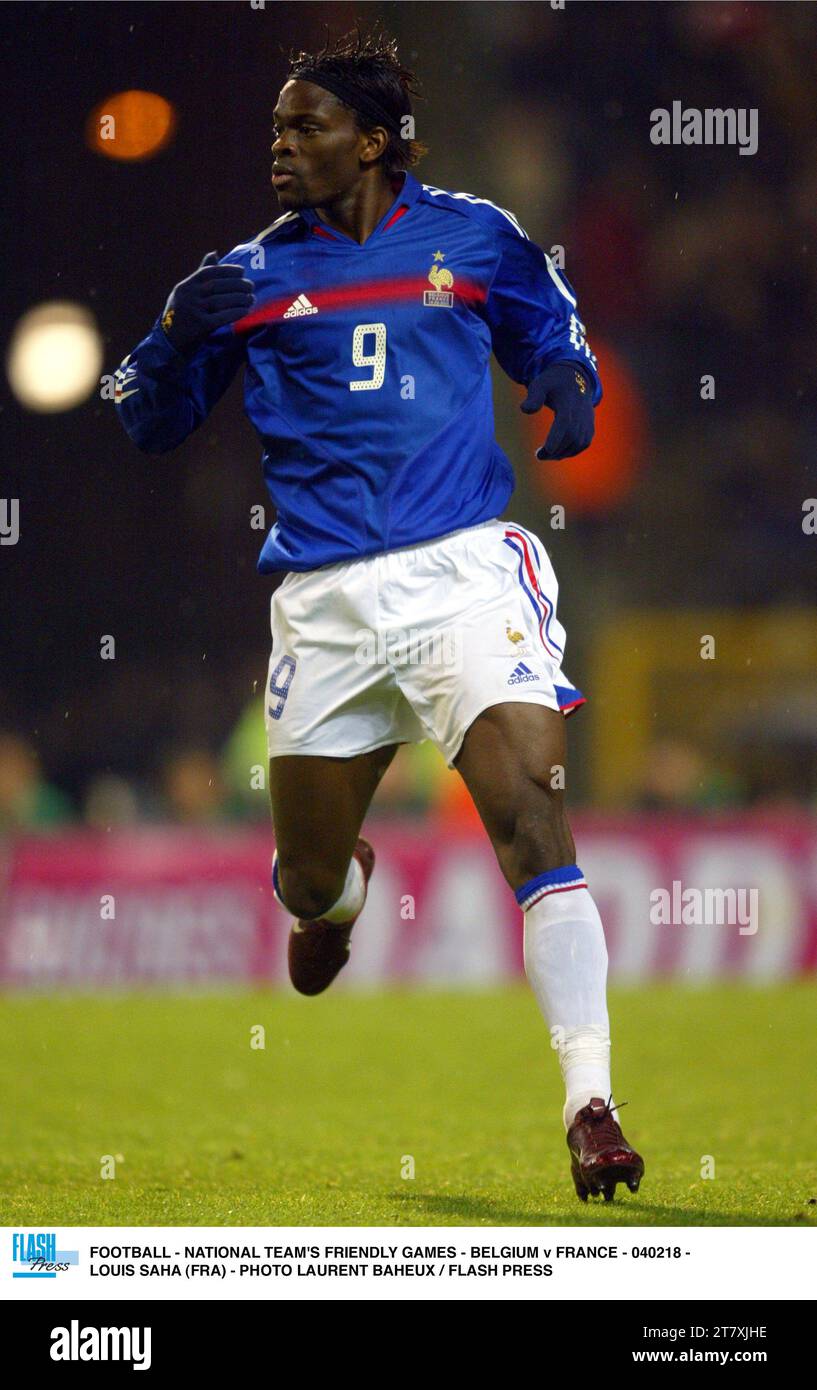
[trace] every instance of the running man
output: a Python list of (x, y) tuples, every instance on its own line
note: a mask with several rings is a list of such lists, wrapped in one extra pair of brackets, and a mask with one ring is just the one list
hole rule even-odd
[(592, 439), (601, 386), (571, 285), (509, 212), (482, 198), (421, 183), (410, 171), (427, 149), (413, 138), (414, 76), (400, 64), (394, 41), (357, 35), (294, 59), (274, 110), (272, 182), (283, 212), (269, 228), (220, 259), (214, 251), (172, 291), (164, 312), (117, 373), (116, 402), (123, 425), (140, 450), (157, 455), (177, 447), (208, 416), (241, 365), (245, 368), (245, 409), (263, 444), (262, 470), (277, 515), (257, 562), (261, 574), (286, 573), (271, 602), (272, 642), (266, 708), (274, 834), (273, 891), (295, 918), (289, 939), (289, 976), (305, 995), (323, 992), (345, 965), (374, 864), (374, 851), (359, 834), (375, 789), (400, 744), (430, 738), (465, 781), (524, 918), (525, 969), (558, 1051), (566, 1092), (563, 1116), (577, 1194), (613, 1197), (619, 1181), (636, 1192), (645, 1167), (613, 1115), (604, 928), (581, 871), (554, 770), (566, 764), (565, 718), (585, 700), (562, 669), (566, 632), (556, 616), (557, 583), (545, 547), (524, 525), (500, 519), (515, 487), (511, 465), (495, 441), (489, 356), (528, 391), (521, 410), (553, 409), (554, 421), (537, 458), (562, 459), (582, 453)]

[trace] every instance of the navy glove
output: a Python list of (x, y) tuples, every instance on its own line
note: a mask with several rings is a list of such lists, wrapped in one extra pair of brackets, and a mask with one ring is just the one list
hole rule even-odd
[(547, 404), (556, 414), (545, 443), (536, 452), (536, 458), (557, 460), (579, 454), (589, 446), (594, 434), (593, 384), (582, 368), (573, 362), (560, 361), (551, 363), (530, 382), (525, 400), (519, 408), (526, 413), (534, 413)]
[(172, 346), (183, 355), (190, 357), (214, 330), (239, 319), (248, 313), (255, 301), (253, 282), (245, 277), (243, 267), (237, 264), (218, 264), (218, 252), (210, 252), (203, 258), (199, 269), (175, 286), (168, 299), (160, 324)]

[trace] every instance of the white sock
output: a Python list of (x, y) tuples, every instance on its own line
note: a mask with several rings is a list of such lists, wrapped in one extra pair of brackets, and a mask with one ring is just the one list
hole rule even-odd
[(566, 1098), (563, 1110), (563, 1120), (566, 1130), (570, 1127), (577, 1113), (596, 1096), (613, 1104), (610, 1074), (610, 1045), (609, 1026), (589, 1026), (567, 1030), (559, 1049), (559, 1059), (566, 1090)]
[(350, 862), (343, 891), (336, 903), (326, 912), (321, 915), (321, 919), (335, 923), (344, 923), (355, 917), (361, 911), (365, 901), (367, 888), (362, 868), (357, 858), (353, 856)]
[(578, 1111), (594, 1097), (606, 1099), (611, 1095), (609, 1021), (606, 1002), (607, 953), (601, 918), (578, 867), (572, 866), (538, 876), (516, 893), (524, 912), (524, 956), (526, 972), (558, 1053), (566, 1090), (563, 1120), (568, 1129)]

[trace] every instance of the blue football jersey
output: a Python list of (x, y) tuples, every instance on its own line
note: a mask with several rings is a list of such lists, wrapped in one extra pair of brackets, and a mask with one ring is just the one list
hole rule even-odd
[(243, 365), (245, 410), (263, 445), (262, 469), (276, 516), (257, 563), (260, 572), (299, 571), (418, 543), (497, 517), (505, 509), (515, 485), (510, 462), (495, 440), (490, 361), (492, 351), (506, 374), (524, 386), (551, 361), (576, 361), (592, 377), (594, 404), (602, 398), (599, 378), (570, 283), (509, 212), (482, 198), (421, 183), (408, 171), (394, 181), (395, 201), (363, 244), (325, 224), (312, 208), (286, 213), (253, 240), (234, 248), (222, 261), (240, 265), (254, 283), (256, 302), (248, 316), (213, 333), (189, 361), (174, 351), (159, 322), (118, 368), (114, 397), (123, 426), (140, 449), (152, 454), (174, 449), (204, 420)]

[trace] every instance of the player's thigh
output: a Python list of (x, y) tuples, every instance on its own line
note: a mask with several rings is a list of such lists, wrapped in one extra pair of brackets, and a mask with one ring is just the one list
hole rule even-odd
[(282, 755), (270, 759), (269, 789), (276, 846), (282, 871), (295, 865), (320, 864), (328, 874), (345, 874), (365, 816), (379, 781), (392, 760), (398, 745), (391, 744), (348, 758), (311, 755)]
[(475, 719), (467, 731), (454, 765), (465, 781), (509, 881), (568, 863), (572, 862), (575, 851), (563, 804), (566, 756), (565, 715), (542, 704), (504, 702), (488, 707)]

